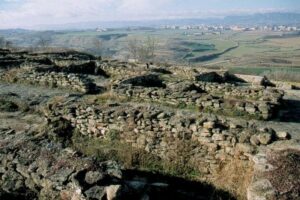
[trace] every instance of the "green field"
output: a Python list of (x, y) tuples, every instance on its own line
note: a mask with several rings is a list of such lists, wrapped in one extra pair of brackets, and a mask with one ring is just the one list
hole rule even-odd
[(229, 70), (232, 73), (242, 74), (255, 75), (263, 75), (268, 73), (277, 72), (286, 72), (300, 74), (300, 67), (280, 67), (249, 67), (251, 66), (245, 67), (246, 66), (242, 67), (230, 67)]
[(156, 41), (153, 62), (165, 63), (163, 62), (179, 65), (192, 65), (196, 66), (229, 68), (234, 71), (250, 74), (261, 74), (272, 71), (273, 67), (276, 70), (287, 69), (299, 74), (300, 58), (300, 38), (299, 34), (295, 34), (288, 37), (283, 37), (281, 32), (262, 32), (258, 31), (240, 32), (225, 31), (220, 34), (214, 34), (197, 30), (162, 30), (158, 29), (142, 30), (131, 30), (123, 29), (104, 32), (88, 31), (68, 31), (54, 32), (56, 31), (16, 33), (3, 35), (7, 39), (12, 41), (16, 46), (36, 47), (40, 38), (46, 37), (49, 41), (48, 46), (52, 48), (69, 48), (107, 57), (125, 60), (132, 57), (129, 50), (128, 44), (130, 40), (143, 41), (150, 37)]

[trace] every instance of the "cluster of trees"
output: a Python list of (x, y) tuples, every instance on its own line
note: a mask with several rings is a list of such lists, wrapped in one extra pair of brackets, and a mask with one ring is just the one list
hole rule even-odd
[(55, 41), (52, 36), (46, 35), (40, 35), (36, 40), (33, 47), (40, 50), (59, 49), (57, 48), (69, 49), (71, 48), (81, 50), (86, 50), (91, 53), (99, 55), (103, 55), (107, 49), (105, 43), (96, 37), (87, 38), (83, 37), (72, 37), (68, 40), (61, 44), (56, 44)]
[(0, 48), (8, 48), (6, 49), (12, 48), (13, 44), (11, 41), (7, 41), (5, 38), (0, 36)]
[[(32, 45), (32, 49), (45, 49), (50, 47), (52, 41), (50, 37), (45, 36), (41, 36), (37, 38), (36, 42)], [(7, 40), (3, 37), (0, 36), (0, 48), (4, 48), (9, 49), (16, 48), (15, 46), (14, 48), (13, 42)]]
[(146, 40), (138, 40), (137, 38), (133, 38), (128, 40), (128, 50), (130, 54), (133, 59), (138, 60), (145, 62), (153, 61), (155, 57), (155, 51), (157, 47), (157, 40), (153, 37), (148, 36)]

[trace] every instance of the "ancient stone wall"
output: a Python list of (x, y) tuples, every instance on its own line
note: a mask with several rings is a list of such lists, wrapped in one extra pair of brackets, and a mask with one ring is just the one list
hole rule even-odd
[(270, 129), (258, 130), (250, 124), (245, 121), (231, 121), (227, 119), (214, 116), (206, 116), (184, 112), (174, 111), (166, 111), (154, 106), (132, 106), (128, 105), (107, 107), (98, 108), (78, 105), (68, 107), (64, 106), (58, 107), (49, 113), (45, 113), (46, 117), (50, 119), (54, 117), (61, 116), (70, 121), (72, 125), (79, 130), (81, 134), (89, 136), (93, 138), (104, 138), (113, 133), (118, 133), (121, 141), (130, 144), (134, 147), (142, 149), (148, 152), (170, 161), (176, 158), (181, 154), (187, 159), (187, 165), (193, 166), (208, 178), (212, 174), (218, 169), (220, 162), (225, 162), (235, 158), (244, 160), (248, 160), (260, 145), (266, 145), (278, 140), (287, 139), (289, 135), (281, 135)]
[[(80, 75), (76, 74), (56, 73), (57, 72), (37, 72), (33, 70), (26, 71), (22, 70), (23, 71), (16, 72), (12, 81), (20, 83), (30, 84), (34, 85), (45, 86), (53, 88), (61, 88), (63, 89), (76, 91), (84, 93), (92, 93), (96, 91), (97, 90), (96, 86), (90, 79), (85, 76)], [(5, 74), (4, 75), (0, 77), (0, 80), (4, 80), (6, 79)]]
[(187, 105), (190, 106), (195, 106), (195, 109), (199, 109), (208, 112), (220, 112), (226, 115), (251, 117), (258, 119), (270, 119), (275, 115), (283, 96), (282, 92), (275, 90), (268, 90), (237, 87), (229, 84), (223, 85), (211, 83), (195, 83), (187, 81), (188, 82), (168, 83), (167, 88), (155, 87), (146, 87), (134, 86), (131, 84), (122, 84), (116, 85), (112, 90), (119, 95), (127, 96), (127, 97), (145, 100), (155, 101), (159, 103), (181, 106)]

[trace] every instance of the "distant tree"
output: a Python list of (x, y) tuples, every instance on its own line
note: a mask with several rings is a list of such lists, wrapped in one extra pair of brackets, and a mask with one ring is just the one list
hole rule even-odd
[(7, 41), (5, 42), (5, 46), (8, 50), (9, 49), (13, 48), (13, 42), (11, 41)]
[(6, 41), (4, 37), (0, 37), (0, 48), (5, 48), (5, 45)]
[(157, 47), (157, 40), (153, 37), (148, 36), (146, 41), (145, 42), (146, 47), (147, 51), (147, 55), (149, 59), (154, 59), (155, 55), (155, 51)]
[(5, 48), (9, 49), (13, 47), (13, 43), (12, 42), (7, 40), (3, 37), (0, 37), (0, 48)]
[(146, 40), (138, 40), (135, 38), (128, 41), (128, 50), (130, 53), (133, 59), (138, 59), (145, 62), (149, 61), (153, 61), (154, 57), (155, 57), (155, 53), (157, 46), (157, 40), (153, 37), (148, 36)]
[(101, 40), (97, 38), (93, 38), (92, 42), (93, 44), (93, 51), (96, 51), (94, 52), (102, 56), (104, 52), (105, 49), (104, 44)]
[(139, 44), (140, 42), (135, 38), (131, 39), (129, 39), (128, 42), (128, 50), (131, 55), (133, 59), (137, 59), (138, 58)]
[(36, 47), (44, 49), (45, 48), (49, 47), (51, 43), (52, 39), (51, 41), (51, 37), (46, 36), (43, 36), (39, 37), (39, 38), (36, 44)]

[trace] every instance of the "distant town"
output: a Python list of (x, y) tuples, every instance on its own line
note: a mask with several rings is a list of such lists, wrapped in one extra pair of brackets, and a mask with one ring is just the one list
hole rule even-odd
[(296, 31), (300, 30), (300, 27), (283, 25), (265, 26), (261, 26), (245, 27), (236, 25), (230, 26), (225, 26), (221, 25), (217, 26), (211, 25), (186, 25), (182, 26), (168, 25), (167, 25), (159, 27), (162, 29), (185, 30), (194, 29), (196, 30), (211, 31), (224, 31), (228, 30), (237, 31), (253, 31), (257, 30), (274, 31)]
[[(300, 26), (277, 25), (273, 25), (255, 26), (245, 26), (233, 25), (229, 26), (217, 25), (184, 25), (180, 26), (176, 25), (165, 25), (158, 27), (155, 29), (170, 30), (199, 30), (207, 32), (208, 31), (214, 34), (221, 34), (222, 31), (268, 31), (287, 32), (300, 31)], [(98, 32), (106, 32), (111, 30), (112, 29), (108, 29), (99, 27), (95, 29)], [(130, 30), (134, 30), (145, 29), (145, 27), (131, 27), (127, 29)]]

